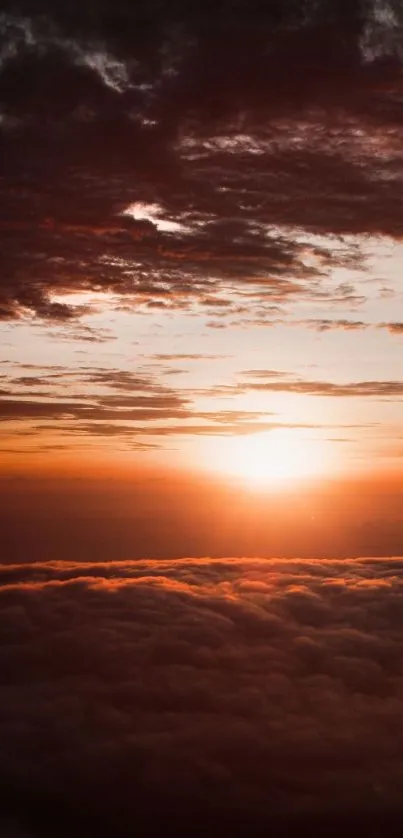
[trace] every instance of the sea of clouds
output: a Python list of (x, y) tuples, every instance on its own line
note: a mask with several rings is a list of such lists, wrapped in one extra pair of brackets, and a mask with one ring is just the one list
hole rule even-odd
[(44, 824), (51, 825), (54, 834), (72, 834), (79, 824), (97, 833), (136, 834), (144, 822), (159, 835), (167, 822), (202, 835), (213, 823), (221, 833), (240, 822), (274, 824), (278, 818), (296, 819), (301, 834), (301, 818), (324, 814), (330, 831), (342, 811), (350, 816), (370, 815), (369, 825), (399, 808), (403, 787), (403, 559), (299, 560), (207, 559), (100, 563), (52, 562), (1, 566), (0, 571), (0, 779), (4, 824), (31, 830), (27, 834), (43, 834)]

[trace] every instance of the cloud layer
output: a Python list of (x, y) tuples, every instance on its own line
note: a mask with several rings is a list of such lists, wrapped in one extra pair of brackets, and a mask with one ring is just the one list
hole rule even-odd
[(403, 732), (402, 559), (313, 560), (205, 559), (100, 563), (55, 562), (4, 566), (0, 569), (1, 667), (1, 784), (5, 797), (1, 816), (36, 828), (60, 814), (54, 835), (91, 824), (91, 828), (127, 834), (146, 822), (155, 835), (168, 819), (177, 829), (190, 827), (199, 835), (207, 828), (221, 832), (249, 819), (250, 826), (296, 825), (297, 835), (312, 815), (331, 814), (334, 829), (339, 817), (362, 818), (368, 825), (381, 814), (384, 823), (401, 801)]

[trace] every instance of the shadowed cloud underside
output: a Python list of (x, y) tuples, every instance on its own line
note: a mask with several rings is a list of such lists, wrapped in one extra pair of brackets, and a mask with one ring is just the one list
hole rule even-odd
[(308, 560), (211, 559), (98, 563), (55, 562), (3, 566), (0, 571), (1, 667), (1, 781), (8, 798), (2, 813), (36, 825), (62, 811), (66, 830), (90, 823), (95, 831), (111, 828), (120, 833), (146, 823), (156, 834), (165, 817), (179, 828), (191, 818), (196, 835), (207, 825), (224, 828), (247, 816), (252, 827), (296, 819), (301, 830), (308, 815), (326, 813), (337, 818), (347, 812), (383, 813), (400, 804), (403, 697), (402, 644), (402, 560), (398, 559)]

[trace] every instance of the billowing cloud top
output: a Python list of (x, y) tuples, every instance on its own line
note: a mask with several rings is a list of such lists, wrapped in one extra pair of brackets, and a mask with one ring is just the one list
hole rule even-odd
[(287, 834), (305, 834), (305, 829), (369, 828), (386, 824), (401, 801), (402, 703), (402, 559), (306, 560), (212, 559), (99, 563), (57, 562), (3, 566), (0, 571), (1, 669), (1, 742), (2, 818), (35, 831), (52, 822), (55, 836), (89, 828), (94, 834), (125, 834), (145, 828), (158, 835), (168, 822), (183, 835), (190, 826), (195, 835), (228, 833), (237, 828), (288, 828)]

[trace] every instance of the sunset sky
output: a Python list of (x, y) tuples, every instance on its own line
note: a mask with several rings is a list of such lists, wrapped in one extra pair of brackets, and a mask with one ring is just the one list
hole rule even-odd
[[(399, 3), (352, 3), (292, 4), (262, 4), (259, 16), (248, 15), (245, 4), (227, 2), (214, 20), (196, 4), (185, 13), (175, 2), (160, 11), (121, 4), (112, 22), (101, 4), (50, 15), (36, 2), (36, 14), (7, 11), (2, 14), (1, 96), (2, 199), (1, 372), (2, 463), (4, 471), (57, 470), (69, 464), (82, 473), (106, 464), (116, 470), (149, 466), (204, 470), (253, 478), (254, 463), (264, 483), (281, 477), (402, 470), (403, 347), (401, 57)], [(125, 14), (137, 32), (125, 33)]]
[[(403, 519), (403, 7), (400, 0), (113, 0), (5, 0), (0, 13), (0, 593), (8, 639), (0, 654), (5, 673), (4, 730), (12, 724), (0, 777), (10, 799), (26, 798), (26, 820), (11, 811), (11, 823), (33, 835), (48, 805), (58, 808), (69, 782), (74, 786), (66, 835), (82, 811), (81, 782), (95, 824), (122, 808), (122, 831), (133, 816), (124, 794), (127, 764), (148, 800), (151, 788), (169, 812), (183, 793), (185, 819), (197, 800), (219, 821), (238, 798), (241, 813), (265, 814), (268, 794), (275, 811), (316, 812), (338, 808), (391, 811), (402, 795), (403, 680), (401, 638)], [(43, 758), (38, 756), (45, 716), (51, 719)], [(25, 705), (21, 690), (29, 684), (33, 702)], [(345, 729), (341, 741), (332, 740), (334, 726)], [(258, 745), (264, 729), (273, 749)], [(95, 791), (104, 782), (105, 805)], [(381, 701), (390, 700), (388, 722)]]

